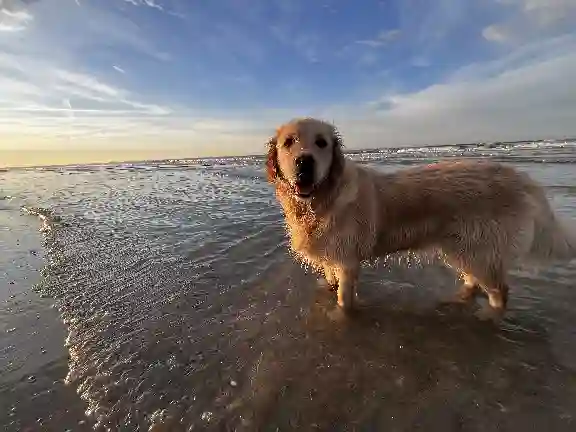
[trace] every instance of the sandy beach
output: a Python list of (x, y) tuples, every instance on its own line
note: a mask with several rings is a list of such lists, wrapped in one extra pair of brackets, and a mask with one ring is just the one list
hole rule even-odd
[[(379, 430), (514, 431), (537, 430), (572, 431), (576, 426), (576, 317), (575, 264), (552, 266), (538, 272), (516, 271), (511, 278), (510, 311), (499, 325), (479, 322), (471, 311), (448, 311), (437, 308), (440, 301), (452, 294), (457, 282), (448, 270), (414, 259), (383, 262), (364, 271), (359, 292), (366, 305), (355, 319), (343, 319), (336, 310), (334, 296), (321, 287), (316, 277), (293, 260), (288, 251), (279, 208), (264, 177), (262, 158), (251, 157), (16, 170), (0, 173), (3, 199), (0, 203), (0, 429), (9, 431), (64, 430), (158, 431), (215, 430)], [(543, 182), (557, 212), (576, 220), (576, 183), (574, 147), (561, 144), (536, 149), (532, 146), (417, 149), (400, 152), (363, 152), (348, 156), (385, 171), (450, 157), (488, 157), (514, 164)]]

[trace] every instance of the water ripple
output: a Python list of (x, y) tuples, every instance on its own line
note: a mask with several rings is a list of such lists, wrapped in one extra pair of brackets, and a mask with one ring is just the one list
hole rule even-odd
[[(29, 214), (42, 218), (48, 260), (38, 292), (56, 298), (59, 312), (70, 333), (65, 342), (70, 354), (67, 383), (77, 389), (97, 430), (308, 430), (340, 430), (350, 424), (367, 430), (448, 429), (466, 428), (479, 430), (540, 428), (573, 431), (576, 395), (574, 314), (576, 267), (558, 266), (535, 272), (521, 271), (514, 273), (510, 315), (496, 328), (479, 323), (468, 314), (445, 315), (434, 310), (433, 304), (454, 290), (454, 278), (436, 266), (377, 265), (365, 270), (360, 290), (369, 305), (355, 321), (339, 317), (332, 297), (288, 255), (280, 210), (263, 175), (262, 157), (248, 157), (16, 170), (1, 173), (4, 191)], [(569, 164), (534, 163), (539, 160), (574, 160), (573, 147), (560, 143), (405, 149), (353, 153), (351, 157), (384, 170), (453, 156), (488, 157), (511, 161), (544, 182), (559, 211), (576, 216), (573, 200), (576, 175)]]

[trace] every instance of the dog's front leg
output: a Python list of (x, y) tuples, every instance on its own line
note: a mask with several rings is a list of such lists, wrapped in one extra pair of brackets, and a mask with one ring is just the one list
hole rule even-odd
[(335, 275), (338, 280), (337, 300), (338, 304), (344, 311), (349, 312), (354, 308), (354, 304), (356, 297), (356, 286), (359, 274), (359, 266), (355, 265), (342, 265), (334, 268)]
[(337, 290), (338, 284), (338, 280), (335, 274), (330, 265), (326, 264), (323, 264), (323, 269), (324, 277), (328, 286), (330, 290), (335, 291)]

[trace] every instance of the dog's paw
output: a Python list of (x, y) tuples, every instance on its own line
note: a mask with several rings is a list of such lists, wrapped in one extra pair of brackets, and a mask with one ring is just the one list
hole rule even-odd
[(353, 303), (350, 301), (346, 301), (338, 300), (337, 303), (340, 309), (345, 312), (347, 313), (351, 312), (354, 308)]
[(356, 297), (352, 297), (354, 298), (349, 298), (344, 300), (343, 302), (343, 299), (338, 299), (337, 302), (338, 308), (342, 310), (345, 314), (350, 315), (355, 314), (353, 313), (357, 312), (358, 306), (358, 301)]
[(368, 301), (361, 297), (357, 295), (355, 295), (353, 305), (354, 309), (357, 310), (364, 308), (369, 307), (369, 301)]
[(435, 305), (438, 310), (460, 310), (473, 308), (478, 305), (475, 302), (467, 300), (464, 300), (458, 297), (452, 297), (447, 299), (441, 300)]
[(352, 299), (347, 299), (349, 300), (344, 302), (340, 301), (337, 302), (338, 308), (342, 310), (345, 314), (351, 315), (359, 312), (362, 308), (367, 306), (369, 304), (365, 300), (361, 299), (358, 295), (354, 295)]
[(327, 317), (332, 321), (337, 322), (342, 322), (350, 318), (350, 313), (345, 311), (344, 309), (339, 306), (332, 308), (326, 312)]
[(453, 296), (446, 299), (440, 301), (436, 303), (433, 307), (434, 313), (444, 317), (448, 317), (469, 315), (473, 315), (475, 311), (478, 307), (477, 303), (473, 301), (464, 301), (457, 296)]
[(486, 322), (490, 322), (496, 324), (500, 323), (503, 319), (505, 314), (505, 308), (494, 308), (488, 305), (486, 305), (479, 309), (474, 315), (481, 321)]

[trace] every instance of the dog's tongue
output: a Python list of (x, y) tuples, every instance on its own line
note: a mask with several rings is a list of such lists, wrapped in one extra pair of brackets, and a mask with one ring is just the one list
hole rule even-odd
[(309, 193), (309, 188), (303, 186), (297, 183), (294, 186), (296, 193), (299, 194), (305, 195)]

